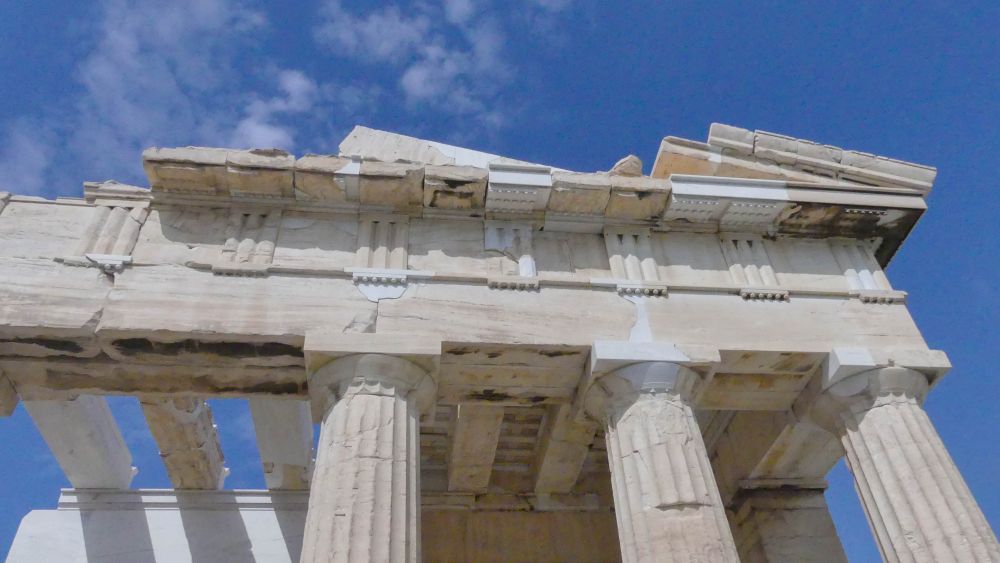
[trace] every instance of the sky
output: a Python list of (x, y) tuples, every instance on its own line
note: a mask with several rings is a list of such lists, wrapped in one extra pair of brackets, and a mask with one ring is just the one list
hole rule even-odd
[[(281, 147), (296, 154), (333, 152), (355, 123), (579, 171), (605, 170), (626, 153), (640, 155), (649, 171), (660, 141), (666, 134), (704, 141), (712, 121), (765, 130), (939, 167), (928, 210), (887, 271), (895, 287), (910, 292), (908, 306), (930, 347), (947, 351), (955, 368), (931, 393), (926, 409), (995, 530), (1000, 527), (1000, 411), (992, 402), (1000, 393), (997, 284), (1000, 151), (1000, 2), (742, 2), (534, 0), (458, 0), (383, 3), (322, 0), (266, 3), (249, 0), (95, 1), (0, 2), (0, 190), (50, 197), (82, 195), (82, 181), (112, 179), (145, 186), (139, 154), (147, 146)], [(21, 517), (31, 509), (52, 507), (66, 481), (21, 406), (0, 423), (0, 558), (6, 554)], [(212, 401), (231, 472), (227, 488), (264, 486), (245, 402)], [(851, 562), (879, 560), (849, 475), (842, 463), (829, 474), (828, 503)], [(169, 483), (134, 399), (111, 401), (140, 471), (135, 487), (168, 487)]]

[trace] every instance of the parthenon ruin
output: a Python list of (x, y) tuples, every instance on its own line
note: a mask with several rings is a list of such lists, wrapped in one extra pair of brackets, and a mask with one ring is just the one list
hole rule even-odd
[[(579, 173), (356, 126), (333, 155), (295, 157), (278, 149), (150, 148), (141, 155), (150, 188), (107, 182), (85, 184), (83, 198), (44, 199), (0, 192), (0, 416), (23, 404), (73, 488), (63, 490), (56, 509), (37, 509), (24, 516), (8, 562), (97, 561), (523, 561), (832, 562), (847, 561), (824, 498), (825, 475), (844, 455), (880, 553), (886, 561), (1000, 561), (998, 541), (921, 405), (926, 395), (951, 367), (945, 353), (928, 347), (884, 269), (924, 212), (935, 169), (780, 135), (713, 124), (706, 143), (666, 137), (648, 176), (636, 156), (624, 157), (607, 172)], [(227, 490), (225, 461), (215, 424), (207, 398), (247, 399), (267, 490)], [(111, 395), (138, 399), (174, 488), (161, 490), (132, 489), (133, 459), (106, 400)]]

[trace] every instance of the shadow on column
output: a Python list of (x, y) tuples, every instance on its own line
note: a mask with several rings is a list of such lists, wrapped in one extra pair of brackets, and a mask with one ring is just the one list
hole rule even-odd
[(178, 506), (192, 561), (196, 563), (233, 562), (256, 562), (251, 541), (234, 495), (214, 494), (212, 506), (208, 507), (203, 502), (199, 503), (197, 497), (190, 498), (178, 497)]
[(79, 512), (87, 558), (89, 562), (155, 563), (155, 557), (148, 524), (142, 510), (82, 510)]
[(298, 562), (301, 554), (306, 514), (305, 510), (287, 509), (276, 509), (274, 512), (286, 549), (291, 561)]

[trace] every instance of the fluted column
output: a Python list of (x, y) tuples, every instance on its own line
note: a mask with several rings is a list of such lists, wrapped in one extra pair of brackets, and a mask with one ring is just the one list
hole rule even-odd
[(597, 380), (587, 397), (587, 412), (605, 423), (615, 508), (623, 561), (627, 563), (652, 561), (707, 562), (738, 561), (733, 539), (700, 430), (689, 402), (690, 393), (699, 376), (692, 371), (676, 364), (664, 362), (643, 362), (624, 367)]
[(890, 562), (1000, 561), (1000, 547), (993, 532), (921, 405), (928, 388), (928, 380), (922, 373), (901, 367), (888, 367), (868, 371), (846, 378), (826, 390), (813, 408), (813, 418), (839, 437), (846, 451), (848, 466), (854, 477), (855, 485), (884, 560)]
[(327, 394), (328, 404), (322, 423), (305, 527), (301, 559), (303, 563), (329, 562), (420, 561), (419, 445), (419, 412), (434, 391), (434, 382), (424, 370), (408, 360), (379, 354), (360, 354), (339, 359), (320, 369), (310, 380), (310, 393)]

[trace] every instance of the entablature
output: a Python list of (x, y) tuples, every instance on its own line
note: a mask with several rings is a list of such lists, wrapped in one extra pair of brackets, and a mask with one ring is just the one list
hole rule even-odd
[(574, 173), (526, 163), (487, 163), (487, 168), (414, 162), (382, 162), (358, 157), (308, 155), (297, 159), (279, 150), (233, 151), (192, 148), (148, 149), (143, 156), (155, 206), (188, 207), (223, 206), (237, 207), (260, 206), (307, 213), (392, 213), (416, 218), (512, 220), (530, 223), (546, 231), (598, 233), (610, 226), (642, 226), (664, 231), (724, 232), (747, 231), (817, 238), (835, 237), (880, 238), (883, 242), (878, 257), (883, 264), (888, 261), (926, 207), (921, 193), (888, 187), (856, 186), (817, 177), (801, 180), (776, 180), (680, 174), (662, 178), (624, 175), (616, 172)]

